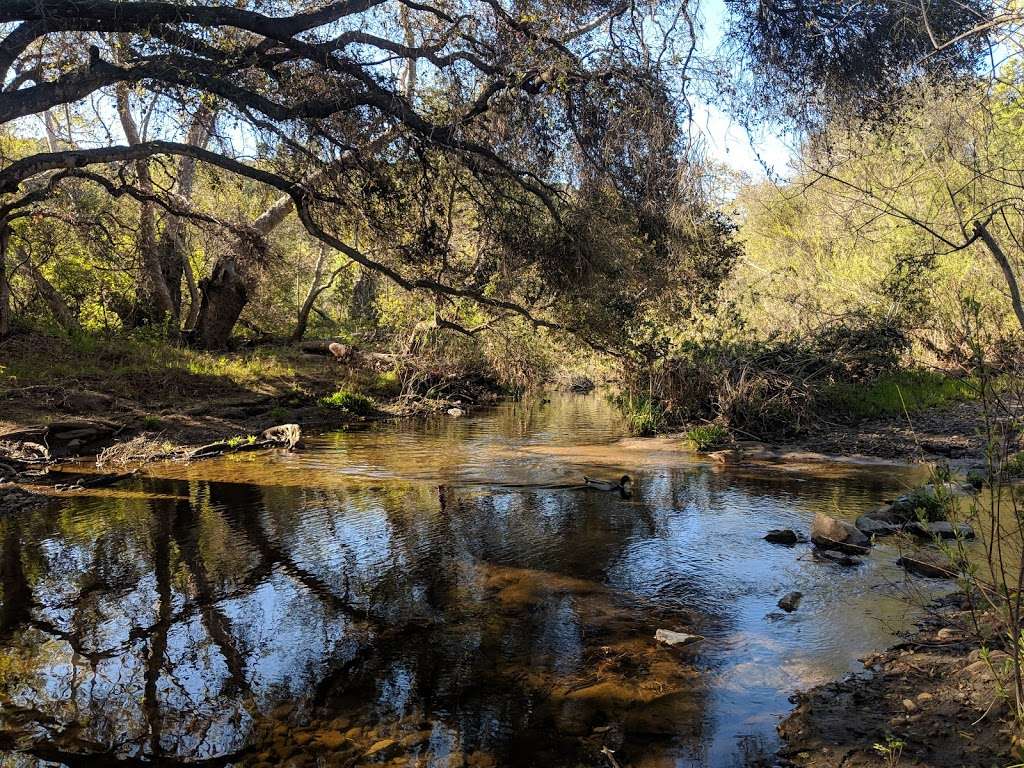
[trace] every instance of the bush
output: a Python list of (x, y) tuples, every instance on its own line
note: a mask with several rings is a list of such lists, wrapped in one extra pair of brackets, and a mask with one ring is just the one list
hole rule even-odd
[(332, 394), (320, 399), (319, 403), (322, 407), (341, 410), (356, 416), (367, 416), (377, 412), (373, 400), (364, 395), (344, 390), (338, 390)]
[(698, 451), (708, 451), (717, 448), (729, 441), (730, 435), (729, 431), (720, 425), (714, 424), (709, 425), (700, 425), (687, 430), (686, 437), (693, 448)]
[(665, 424), (665, 415), (662, 406), (649, 396), (632, 396), (628, 395), (616, 397), (615, 402), (622, 411), (630, 431), (634, 434), (643, 436), (656, 434)]

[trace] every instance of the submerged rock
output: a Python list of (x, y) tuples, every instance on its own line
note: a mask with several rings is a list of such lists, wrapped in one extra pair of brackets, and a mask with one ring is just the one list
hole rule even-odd
[(817, 512), (812, 523), (811, 534), (811, 542), (820, 549), (841, 551), (850, 554), (866, 554), (870, 546), (870, 539), (852, 524), (822, 514)]
[(814, 559), (821, 561), (829, 561), (845, 567), (852, 567), (861, 565), (863, 561), (858, 558), (837, 552), (833, 552), (821, 549), (814, 550)]
[(803, 596), (801, 592), (797, 591), (794, 591), (787, 594), (777, 602), (777, 606), (788, 613), (792, 612), (796, 610)]
[(680, 646), (689, 645), (700, 641), (704, 639), (701, 635), (696, 635), (664, 629), (657, 629), (655, 636), (656, 641), (672, 646)]
[(922, 554), (912, 557), (905, 555), (897, 560), (897, 564), (901, 566), (910, 573), (929, 578), (955, 579), (956, 573), (947, 562), (933, 555)]
[(765, 541), (789, 546), (798, 543), (800, 539), (797, 533), (790, 529), (772, 529), (763, 537)]

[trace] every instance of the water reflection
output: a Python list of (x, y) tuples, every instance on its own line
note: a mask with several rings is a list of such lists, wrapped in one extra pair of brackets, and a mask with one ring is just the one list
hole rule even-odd
[[(825, 478), (765, 471), (727, 471), (676, 460), (645, 464), (638, 473), (612, 444), (623, 427), (599, 397), (562, 397), (545, 404), (510, 404), (475, 418), (399, 425), (324, 437), (300, 454), (243, 455), (187, 467), (171, 465), (127, 486), (0, 521), (2, 569), (0, 615), (0, 756), (15, 766), (114, 755), (141, 763), (345, 765), (386, 762), (396, 765), (606, 765), (602, 747), (614, 749), (621, 765), (736, 765), (773, 744), (774, 725), (791, 691), (852, 668), (857, 654), (885, 644), (906, 621), (907, 606), (894, 582), (902, 579), (882, 547), (868, 566), (851, 570), (809, 561), (802, 550), (770, 546), (760, 539), (768, 527), (803, 527), (816, 510), (853, 516), (910, 483), (910, 472), (872, 470)], [(573, 488), (602, 451), (587, 448), (585, 466), (566, 455), (576, 443), (610, 445), (599, 464), (608, 472), (627, 469), (639, 479), (633, 499)], [(661, 626), (701, 632), (707, 643), (682, 652), (655, 647), (651, 637)], [(774, 601), (795, 588), (808, 595), (797, 614), (778, 616)]]

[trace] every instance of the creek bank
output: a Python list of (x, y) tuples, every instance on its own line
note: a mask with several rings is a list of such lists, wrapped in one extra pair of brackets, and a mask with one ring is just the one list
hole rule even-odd
[[(903, 741), (901, 765), (937, 768), (1002, 765), (1010, 763), (1006, 702), (998, 698), (992, 665), (983, 660), (978, 642), (971, 638), (969, 612), (965, 596), (958, 594), (937, 602), (911, 637), (885, 651), (862, 659), (866, 671), (794, 695), (795, 710), (778, 726), (783, 745), (776, 756), (779, 764), (796, 768), (852, 768), (881, 765), (884, 761), (875, 745)], [(998, 660), (1000, 651), (992, 651)]]

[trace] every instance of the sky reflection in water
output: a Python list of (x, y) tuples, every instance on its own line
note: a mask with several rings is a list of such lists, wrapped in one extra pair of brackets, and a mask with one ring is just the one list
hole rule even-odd
[[(246, 765), (548, 765), (605, 764), (600, 747), (611, 746), (623, 766), (737, 765), (774, 745), (775, 727), (791, 692), (858, 668), (856, 656), (886, 645), (911, 617), (894, 549), (880, 545), (863, 568), (847, 569), (811, 561), (806, 547), (782, 548), (761, 540), (770, 527), (805, 529), (816, 510), (852, 518), (921, 479), (918, 470), (842, 469), (815, 474), (702, 466), (681, 454), (637, 457), (612, 445), (625, 431), (600, 396), (555, 395), (550, 403), (508, 404), (473, 417), (382, 426), (318, 438), (297, 454), (244, 454), (190, 466), (168, 465), (133, 484), (0, 521), (4, 567), (0, 611), (0, 761), (31, 766), (72, 753)], [(637, 478), (633, 499), (575, 488), (584, 472), (616, 476), (624, 470)], [(660, 626), (703, 633), (707, 641), (682, 653), (655, 647), (651, 636)], [(784, 616), (774, 604), (792, 589), (806, 594), (798, 612)], [(575, 455), (575, 445), (608, 444)]]

